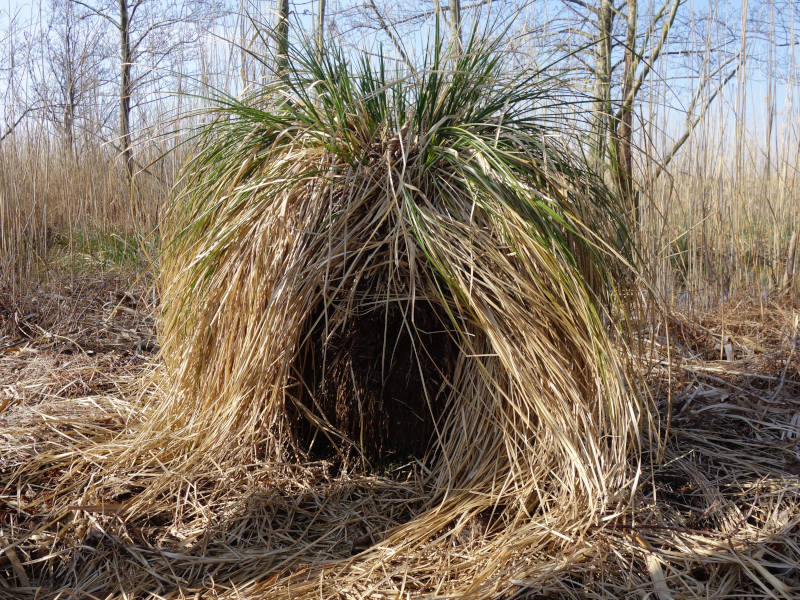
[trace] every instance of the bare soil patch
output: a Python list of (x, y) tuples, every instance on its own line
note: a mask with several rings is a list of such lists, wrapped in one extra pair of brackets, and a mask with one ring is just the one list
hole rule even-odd
[(20, 299), (12, 299), (0, 291), (0, 419), (8, 420), (11, 407), (32, 407), (44, 401), (86, 397), (93, 395), (119, 393), (122, 387), (139, 375), (143, 366), (156, 349), (153, 318), (154, 300), (152, 286), (136, 275), (117, 273), (101, 275), (85, 275), (77, 279), (51, 282)]

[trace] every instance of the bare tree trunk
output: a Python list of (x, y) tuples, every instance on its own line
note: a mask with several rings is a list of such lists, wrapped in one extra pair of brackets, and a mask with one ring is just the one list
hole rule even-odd
[(460, 55), (463, 51), (461, 35), (461, 19), (460, 0), (450, 0), (449, 5), (450, 10), (451, 32), (453, 43), (453, 47), (455, 55)]
[(120, 11), (119, 29), (120, 33), (121, 66), (120, 79), (120, 102), (119, 115), (120, 141), (123, 159), (129, 179), (133, 178), (133, 161), (130, 143), (131, 139), (130, 132), (131, 81), (131, 69), (132, 63), (131, 56), (130, 29), (128, 5), (128, 0), (118, 0)]
[(620, 117), (616, 125), (616, 132), (614, 141), (616, 149), (616, 162), (615, 167), (619, 192), (626, 206), (630, 208), (634, 225), (638, 223), (639, 217), (638, 197), (635, 193), (633, 187), (632, 160), (632, 129), (633, 97), (631, 93), (634, 84), (636, 64), (635, 50), (637, 13), (637, 0), (627, 0), (627, 10), (626, 37), (624, 53), (624, 67), (622, 96), (623, 100), (620, 112)]
[(289, 32), (289, 0), (277, 0), (277, 21), (275, 29), (276, 33), (277, 47), (276, 60), (278, 73), (284, 77), (288, 68)]
[(65, 145), (68, 153), (71, 157), (75, 155), (74, 130), (74, 123), (76, 104), (76, 97), (74, 75), (71, 65), (67, 68), (65, 86), (65, 103), (63, 119), (63, 124), (65, 135)]
[(613, 23), (613, 6), (611, 0), (600, 0), (600, 5), (597, 11), (597, 21), (598, 27), (595, 48), (595, 77), (593, 89), (592, 128), (592, 158), (593, 166), (598, 172), (603, 170), (607, 153), (607, 136), (609, 131), (610, 109), (611, 48), (611, 38)]
[(324, 35), (324, 26), (326, 2), (325, 0), (318, 0), (318, 11), (315, 36), (315, 40), (317, 60), (321, 60), (323, 51)]
[(64, 71), (64, 103), (63, 124), (65, 136), (65, 144), (68, 156), (74, 156), (74, 121), (77, 101), (76, 78), (73, 49), (73, 31), (74, 17), (71, 3), (66, 3), (65, 8), (63, 67)]

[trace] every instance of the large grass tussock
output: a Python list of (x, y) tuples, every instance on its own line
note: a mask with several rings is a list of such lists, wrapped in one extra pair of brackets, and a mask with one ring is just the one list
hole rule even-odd
[(27, 531), (52, 535), (48, 556), (35, 563), (53, 592), (111, 597), (313, 598), (439, 596), (500, 598), (556, 584), (568, 595), (570, 583), (552, 577), (604, 561), (609, 546), (586, 541), (632, 509), (643, 404), (625, 356), (616, 285), (626, 277), (624, 211), (575, 151), (574, 132), (556, 130), (548, 115), (567, 106), (543, 73), (507, 78), (502, 51), (472, 42), (456, 60), (435, 43), (424, 66), (397, 70), (382, 59), (349, 61), (335, 49), (293, 54), (288, 73), (238, 99), (224, 98), (196, 138), (196, 156), (187, 164), (162, 227), (160, 364), (144, 405), (117, 410), (114, 422), (58, 439), (14, 474), (14, 486), (36, 490), (44, 508), (20, 519)]
[[(562, 134), (548, 129), (547, 104), (558, 98), (541, 73), (516, 79), (504, 78), (500, 53), (473, 44), (455, 63), (445, 63), (441, 47), (434, 48), (432, 63), (415, 72), (391, 72), (384, 62), (364, 59), (355, 70), (333, 49), (318, 62), (311, 53), (297, 53), (286, 76), (237, 100), (226, 99), (198, 139), (200, 151), (187, 167), (164, 231), (168, 240), (163, 265), (163, 353), (171, 393), (149, 423), (143, 439), (156, 439), (155, 431), (178, 431), (186, 472), (207, 461), (246, 463), (262, 457), (280, 461), (303, 455), (322, 439), (346, 461), (361, 453), (374, 460), (380, 449), (368, 439), (386, 429), (359, 399), (369, 396), (397, 420), (392, 389), (370, 396), (369, 386), (383, 386), (399, 364), (418, 380), (417, 417), (432, 424), (422, 485), (428, 498), (424, 509), (396, 538), (419, 543), (435, 534), (439, 524), (480, 514), (491, 516), (494, 531), (537, 532), (540, 543), (559, 545), (609, 511), (624, 506), (632, 491), (627, 456), (636, 439), (641, 410), (624, 362), (607, 332), (621, 260), (613, 248), (624, 236), (620, 208), (598, 178), (588, 171)], [(334, 410), (327, 410), (317, 393), (342, 362), (341, 354), (374, 328), (383, 329), (373, 356), (350, 358), (353, 413), (361, 425), (343, 432)], [(297, 436), (299, 419), (317, 436)]]

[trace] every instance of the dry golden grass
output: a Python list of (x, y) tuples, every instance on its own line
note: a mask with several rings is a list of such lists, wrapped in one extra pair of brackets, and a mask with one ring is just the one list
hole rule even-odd
[[(800, 422), (800, 360), (797, 343), (800, 308), (786, 300), (768, 304), (726, 304), (724, 314), (672, 314), (669, 327), (652, 331), (645, 370), (663, 422), (672, 413), (662, 464), (652, 464), (643, 448), (639, 487), (633, 508), (595, 525), (563, 545), (560, 552), (536, 551), (537, 531), (553, 534), (547, 521), (535, 519), (498, 532), (498, 522), (486, 513), (445, 522), (434, 512), (421, 524), (437, 531), (411, 547), (397, 534), (419, 517), (425, 495), (412, 466), (387, 474), (358, 475), (332, 472), (328, 463), (254, 463), (199, 473), (207, 482), (224, 481), (228, 492), (214, 494), (197, 481), (184, 483), (178, 519), (157, 500), (130, 514), (125, 505), (156, 469), (140, 472), (138, 482), (120, 478), (117, 502), (102, 501), (91, 494), (100, 472), (76, 456), (76, 445), (94, 457), (98, 442), (128, 436), (144, 415), (134, 392), (143, 365), (112, 375), (120, 390), (101, 389), (75, 398), (61, 398), (28, 364), (25, 347), (62, 365), (65, 379), (87, 381), (87, 365), (45, 339), (28, 340), (22, 347), (2, 353), (3, 391), (29, 395), (0, 414), (3, 491), (0, 512), (4, 541), (0, 567), (0, 598), (96, 597), (103, 598), (276, 598), (330, 591), (329, 597), (415, 597), (422, 590), (445, 592), (457, 585), (466, 594), (490, 564), (505, 563), (493, 580), (471, 590), (474, 597), (637, 598), (650, 592), (661, 598), (794, 598), (800, 589), (800, 505)], [(65, 478), (79, 483), (73, 501), (54, 512), (53, 493), (73, 462), (83, 470)], [(720, 360), (715, 351), (724, 330), (735, 347), (734, 360)], [(89, 346), (95, 315), (78, 326), (78, 344)], [(13, 474), (33, 462), (65, 468), (28, 472), (23, 480)], [(62, 307), (69, 315), (86, 302), (76, 298)]]
[[(675, 174), (642, 184), (642, 226), (637, 239), (644, 261), (649, 267), (648, 279), (669, 304), (696, 310), (722, 305), (732, 298), (747, 296), (765, 299), (784, 293), (798, 293), (800, 286), (798, 248), (798, 232), (800, 228), (800, 209), (796, 200), (798, 191), (794, 176), (760, 176), (755, 168), (739, 175), (727, 172), (698, 175), (697, 158), (688, 153), (675, 163)], [(713, 159), (713, 163), (725, 161), (727, 157), (723, 154)]]
[[(28, 464), (12, 459), (3, 500), (15, 509), (11, 538), (28, 563), (8, 557), (17, 585), (36, 580), (49, 587), (48, 594), (182, 596), (221, 581), (212, 594), (302, 598), (407, 593), (476, 597), (507, 596), (531, 586), (546, 572), (585, 561), (583, 540), (631, 509), (638, 477), (639, 428), (647, 419), (613, 311), (620, 258), (608, 242), (618, 234), (617, 209), (607, 189), (559, 141), (544, 139), (530, 103), (548, 92), (538, 81), (504, 81), (497, 53), (470, 47), (447, 78), (436, 62), (419, 80), (383, 82), (384, 70), (365, 65), (356, 90), (343, 55), (305, 65), (317, 84), (314, 99), (301, 72), (289, 91), (280, 82), (237, 105), (208, 128), (162, 230), (167, 239), (160, 272), (162, 362), (140, 402), (100, 396), (75, 420), (60, 402), (45, 420), (58, 435), (47, 444), (40, 434), (20, 440), (30, 421), (8, 428), (8, 449), (36, 455)], [(349, 321), (396, 306), (415, 344), (410, 366), (423, 372), (422, 360), (439, 355), (416, 334), (415, 312), (421, 303), (435, 306), (454, 348), (443, 364), (441, 389), (422, 388), (426, 407), (440, 394), (446, 407), (427, 455), (381, 476), (347, 459), (348, 442), (317, 412), (309, 420), (332, 438), (344, 461), (335, 465), (306, 462), (305, 452), (289, 434), (288, 409), (304, 410), (297, 389), (309, 385), (296, 361), (313, 327), (324, 324), (322, 343)], [(51, 545), (44, 557), (25, 543), (42, 538)], [(393, 341), (385, 339), (375, 361), (387, 359)], [(25, 564), (43, 567), (32, 580)], [(342, 105), (353, 111), (344, 122)]]
[[(456, 193), (450, 213), (421, 202), (414, 225), (391, 190), (413, 170), (416, 137), (401, 128), (377, 152), (380, 176), (346, 170), (303, 139), (258, 165), (247, 147), (219, 181), (212, 197), (257, 198), (266, 183), (315, 169), (323, 159), (337, 174), (283, 186), (273, 205), (247, 203), (236, 208), (234, 233), (219, 246), (207, 285), (196, 287), (194, 268), (208, 257), (208, 237), (175, 235), (186, 222), (171, 221), (176, 241), (161, 273), (166, 309), (163, 356), (151, 366), (143, 361), (152, 347), (148, 320), (152, 297), (132, 285), (85, 284), (72, 261), (70, 286), (30, 291), (9, 280), (0, 301), (0, 599), (49, 598), (490, 598), (792, 598), (800, 594), (800, 420), (800, 378), (797, 342), (799, 311), (792, 297), (775, 293), (789, 272), (795, 212), (789, 187), (774, 186), (775, 205), (760, 203), (765, 187), (738, 183), (734, 197), (721, 179), (685, 180), (645, 203), (645, 261), (652, 266), (654, 288), (677, 301), (668, 317), (649, 317), (629, 346), (599, 327), (594, 298), (576, 276), (530, 239), (523, 219), (501, 203), (480, 211)], [(431, 456), (369, 472), (357, 461), (313, 461), (290, 442), (285, 407), (292, 402), (297, 350), (305, 341), (321, 297), (333, 332), (368, 308), (397, 303), (412, 328), (415, 303), (436, 302), (455, 316), (441, 324), (463, 345), (445, 391), (450, 408)], [(126, 217), (110, 186), (82, 205), (82, 187), (39, 166), (29, 179), (3, 180), (3, 193), (36, 199), (18, 208), (3, 202), (4, 259), (26, 277), (36, 272), (55, 231), (100, 231)], [(643, 401), (632, 384), (646, 379), (661, 429), (637, 444)], [(428, 272), (430, 257), (445, 269), (449, 290), (471, 290), (442, 297), (442, 282)], [(355, 273), (378, 281), (370, 295), (354, 284)], [(738, 290), (764, 299), (761, 304), (731, 302)], [(716, 306), (706, 314), (683, 312), (687, 306)], [(421, 250), (421, 229), (429, 234), (428, 257)], [(75, 229), (70, 222), (87, 212), (93, 215)], [(32, 193), (44, 180), (52, 194)], [(338, 229), (322, 231), (334, 213)]]
[[(159, 206), (166, 195), (172, 178), (164, 171), (167, 161), (162, 161), (137, 174), (133, 188), (127, 183), (112, 149), (96, 145), (83, 149), (79, 157), (67, 155), (43, 133), (29, 141), (7, 138), (0, 147), (0, 284), (6, 299), (22, 299), (55, 272), (60, 280), (64, 268), (74, 277), (87, 269), (94, 271), (102, 260), (91, 254), (105, 251), (112, 271), (119, 266), (120, 252), (110, 246), (123, 244), (128, 255), (140, 254), (139, 244), (152, 246), (151, 234)], [(158, 156), (159, 149), (153, 145), (149, 152)], [(142, 256), (136, 259), (141, 263), (146, 262)]]

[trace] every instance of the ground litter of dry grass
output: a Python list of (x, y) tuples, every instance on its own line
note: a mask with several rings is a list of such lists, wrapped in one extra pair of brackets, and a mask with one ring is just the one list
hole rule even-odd
[[(580, 539), (569, 535), (559, 552), (528, 554), (523, 539), (506, 548), (501, 516), (481, 512), (454, 523), (428, 523), (433, 537), (415, 550), (430, 566), (427, 574), (404, 579), (403, 566), (412, 557), (393, 554), (392, 528), (418, 517), (420, 491), (411, 472), (424, 466), (408, 465), (393, 472), (354, 474), (338, 472), (328, 463), (242, 465), (238, 472), (206, 473), (209, 480), (223, 476), (231, 483), (227, 495), (204, 495), (201, 476), (185, 485), (185, 503), (171, 507), (182, 519), (154, 503), (132, 516), (122, 508), (136, 497), (135, 481), (121, 482), (114, 502), (91, 497), (89, 486), (55, 517), (51, 500), (64, 474), (55, 471), (17, 472), (37, 456), (90, 448), (100, 440), (111, 440), (139, 418), (135, 383), (147, 370), (148, 351), (137, 338), (150, 339), (150, 304), (127, 300), (119, 280), (85, 283), (74, 297), (41, 291), (38, 303), (50, 293), (49, 305), (23, 329), (9, 311), (3, 314), (0, 366), (0, 485), (0, 598), (181, 598), (268, 598), (285, 596), (284, 589), (322, 589), (320, 577), (339, 579), (339, 597), (415, 597), (448, 589), (449, 567), (461, 578), (496, 554), (509, 565), (492, 583), (473, 590), (473, 597), (674, 598), (794, 598), (800, 591), (800, 368), (797, 343), (800, 309), (786, 298), (767, 303), (730, 303), (721, 310), (690, 316), (676, 312), (646, 336), (647, 374), (667, 435), (658, 464), (644, 465), (634, 510), (609, 517)], [(364, 554), (380, 556), (384, 573), (361, 572)], [(527, 574), (524, 580), (514, 578), (515, 568)], [(86, 482), (94, 476), (84, 462)]]

